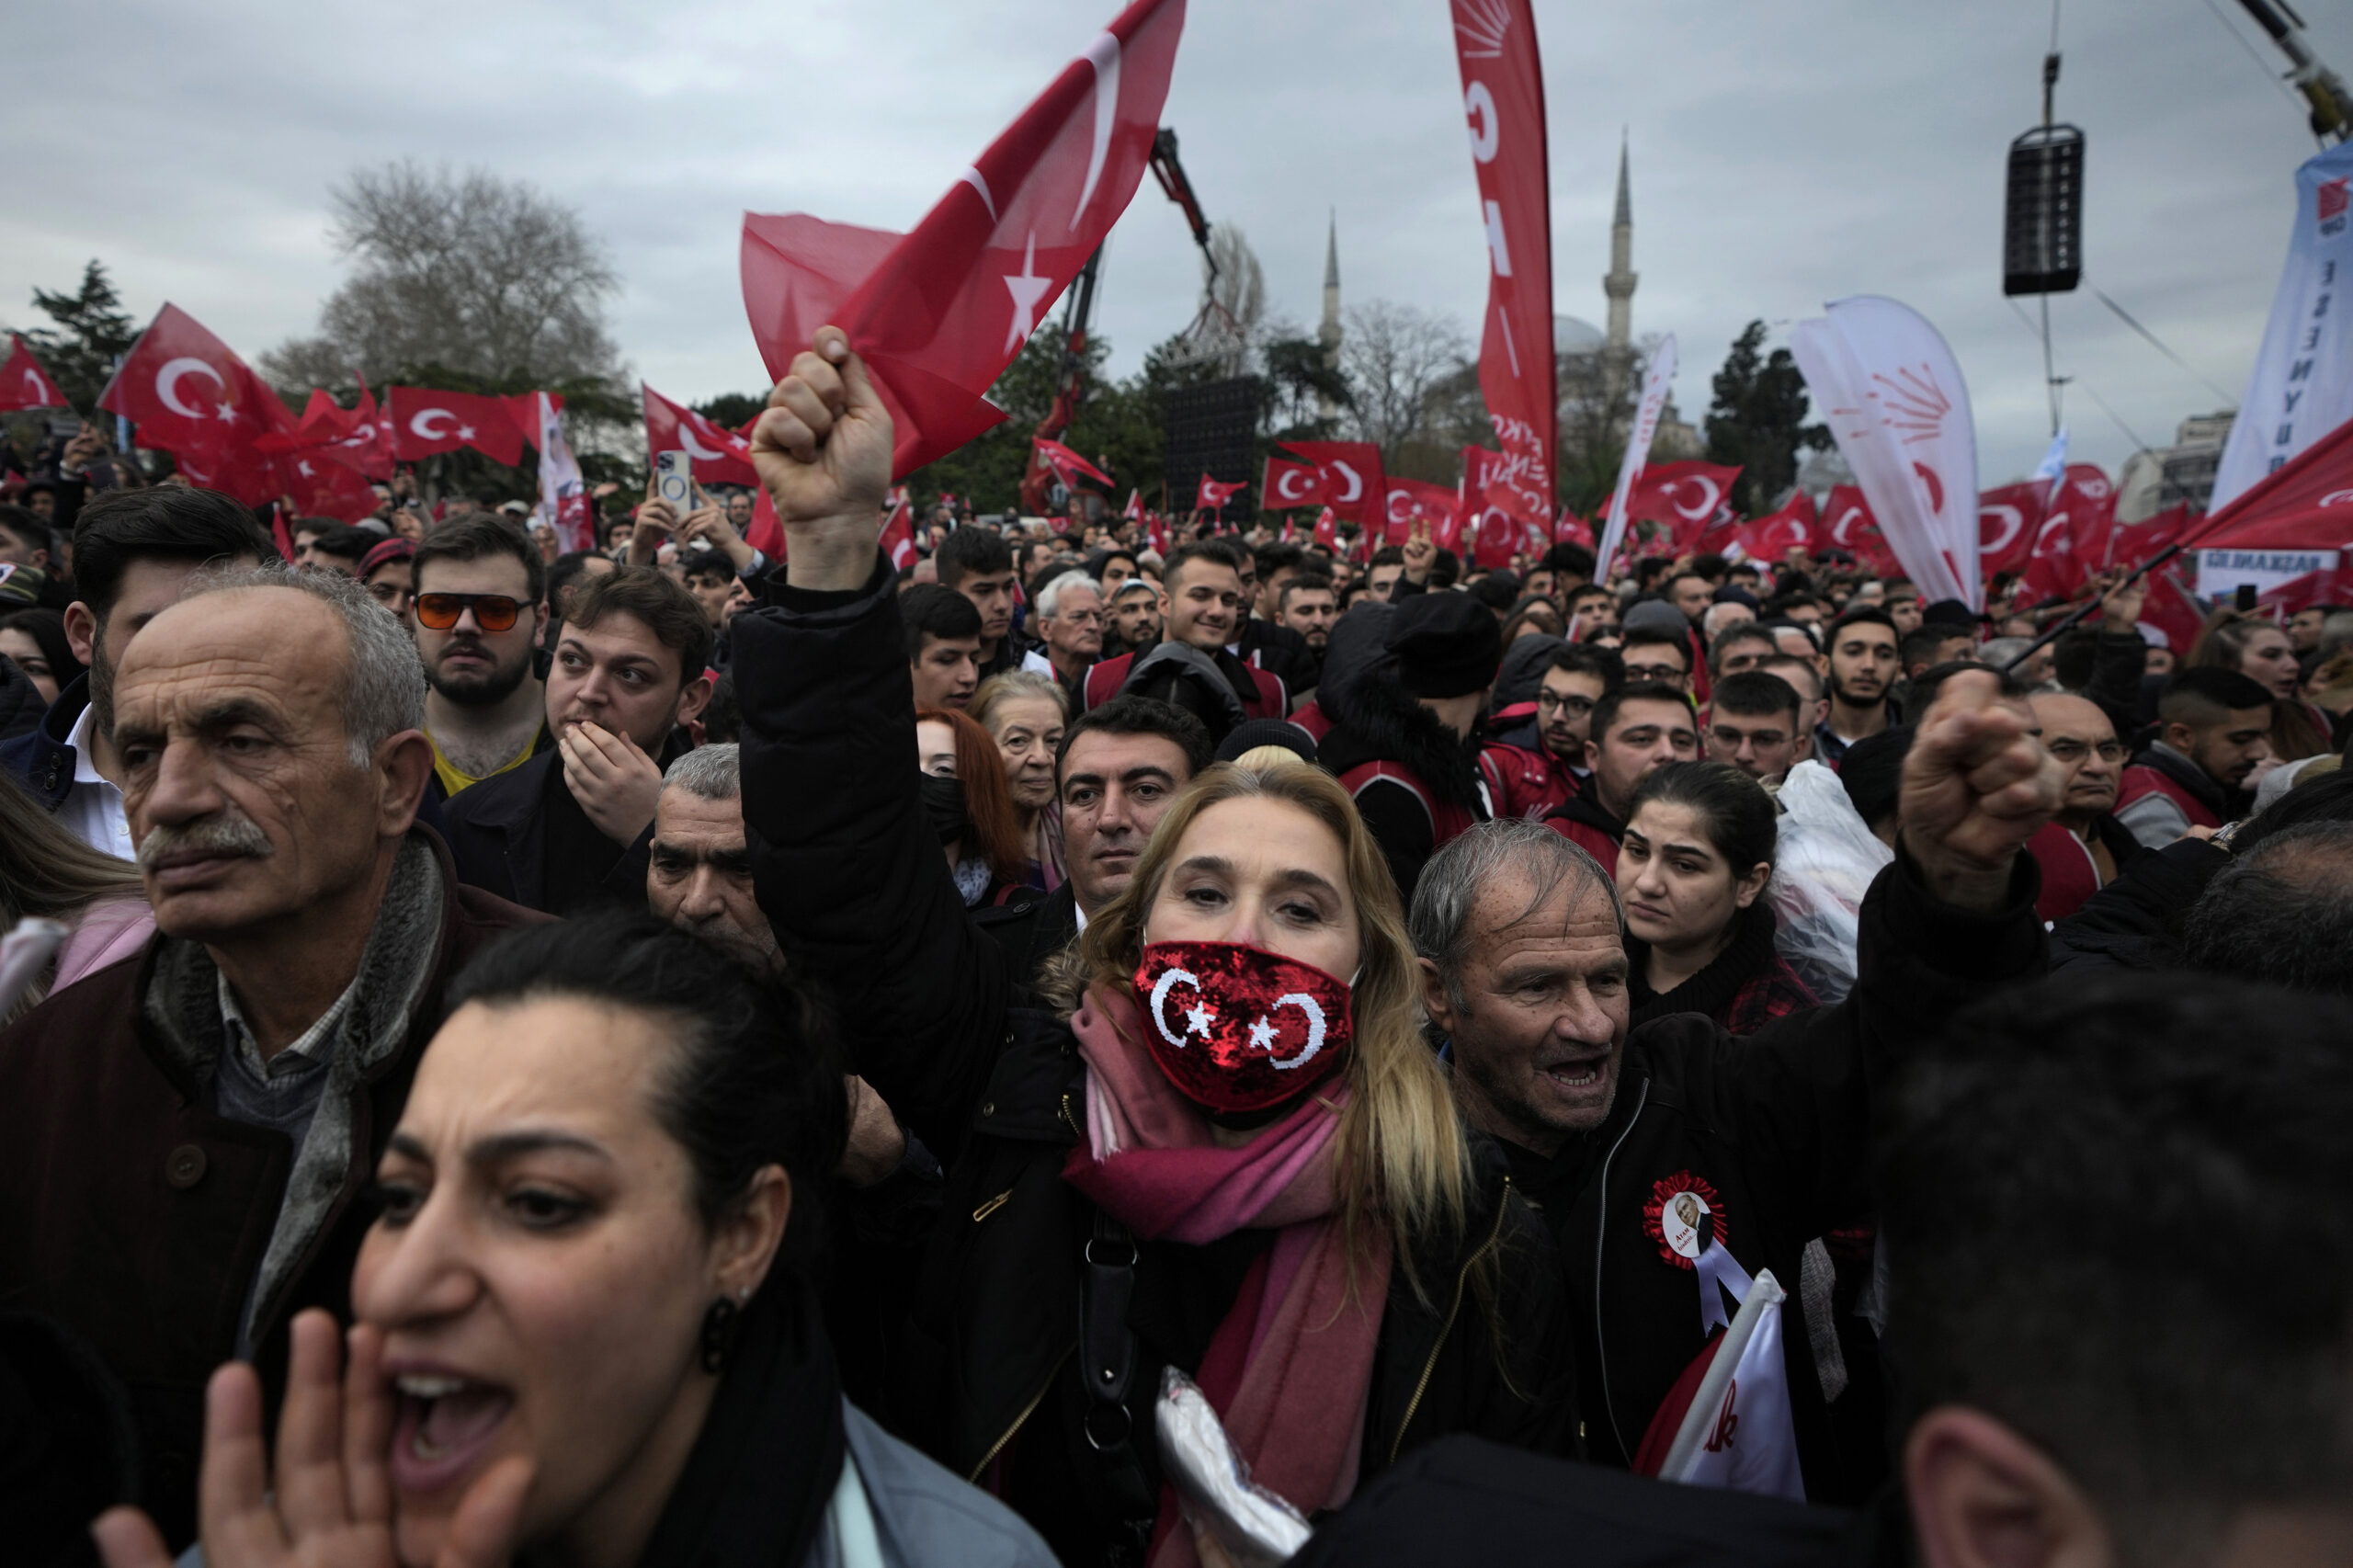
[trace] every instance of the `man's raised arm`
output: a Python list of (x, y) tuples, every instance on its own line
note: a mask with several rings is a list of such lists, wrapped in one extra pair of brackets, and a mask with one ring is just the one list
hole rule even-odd
[(786, 535), (789, 564), (769, 579), (769, 604), (733, 619), (734, 674), (742, 711), (743, 799), (757, 898), (786, 951), (834, 993), (857, 1072), (943, 1157), (960, 1142), (1001, 1038), (1009, 986), (1000, 951), (972, 930), (919, 798), (913, 699), (892, 576), (876, 545), (892, 453), (892, 423), (842, 333), (827, 326), (776, 387), (751, 437), (752, 458)]

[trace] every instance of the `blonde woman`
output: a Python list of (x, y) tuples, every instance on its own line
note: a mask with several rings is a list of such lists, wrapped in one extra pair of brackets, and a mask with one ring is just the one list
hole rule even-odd
[(1131, 888), (1089, 924), (1060, 976), (1066, 1015), (1057, 1026), (1015, 1031), (956, 1172), (921, 1313), (943, 1351), (938, 1450), (953, 1470), (987, 1484), (1031, 1520), (1065, 1562), (1101, 1562), (1116, 1543), (1141, 1538), (1154, 1564), (1195, 1562), (1197, 1549), (1165, 1485), (1151, 1433), (1165, 1368), (1198, 1381), (1256, 1478), (1308, 1514), (1336, 1506), (1403, 1451), (1454, 1431), (1564, 1452), (1573, 1428), (1566, 1305), (1550, 1244), (1483, 1144), (1475, 1152), (1420, 1028), (1415, 961), (1386, 863), (1341, 787), (1321, 769), (1287, 760), (1211, 768), (1169, 809), (1140, 858)]
[(1051, 893), (1066, 880), (1061, 815), (1056, 797), (1056, 757), (1069, 718), (1067, 696), (1051, 677), (1035, 671), (1016, 669), (989, 677), (975, 692), (966, 711), (988, 731), (1000, 753), (1029, 864), (1025, 885)]
[(153, 918), (136, 867), (85, 846), (47, 812), (4, 770), (0, 770), (0, 934), (30, 916), (66, 924), (70, 930), (46, 974), (39, 977), (12, 1007), (0, 998), (0, 1026), (14, 1021), (48, 996), (97, 970), (140, 952), (153, 929)]

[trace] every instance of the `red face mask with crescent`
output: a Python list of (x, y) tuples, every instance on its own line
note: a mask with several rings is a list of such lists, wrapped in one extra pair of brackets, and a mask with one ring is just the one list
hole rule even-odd
[(1213, 1112), (1249, 1114), (1290, 1101), (1344, 1065), (1352, 1040), (1349, 985), (1318, 968), (1253, 947), (1210, 941), (1147, 942), (1132, 984), (1143, 1015), (1145, 1041), (1157, 1066), (1186, 1096)]

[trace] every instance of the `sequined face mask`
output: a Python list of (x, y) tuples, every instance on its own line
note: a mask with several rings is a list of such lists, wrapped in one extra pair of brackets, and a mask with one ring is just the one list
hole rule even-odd
[(1349, 985), (1318, 968), (1258, 948), (1212, 941), (1147, 942), (1133, 979), (1134, 996), (1144, 1016), (1144, 1039), (1157, 1066), (1185, 1096), (1214, 1113), (1250, 1113), (1282, 1105), (1344, 1066), (1353, 1040)]

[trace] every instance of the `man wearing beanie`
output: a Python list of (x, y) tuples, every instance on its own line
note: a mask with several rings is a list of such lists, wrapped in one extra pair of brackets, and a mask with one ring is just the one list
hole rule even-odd
[(1349, 790), (1369, 829), (1384, 851), (1403, 899), (1410, 902), (1422, 868), (1436, 850), (1491, 813), (1478, 774), (1478, 713), (1502, 658), (1500, 628), (1492, 611), (1465, 593), (1437, 592), (1405, 597), (1392, 611), (1381, 666), (1337, 688), (1325, 685), (1334, 727), (1319, 743), (1319, 760)]

